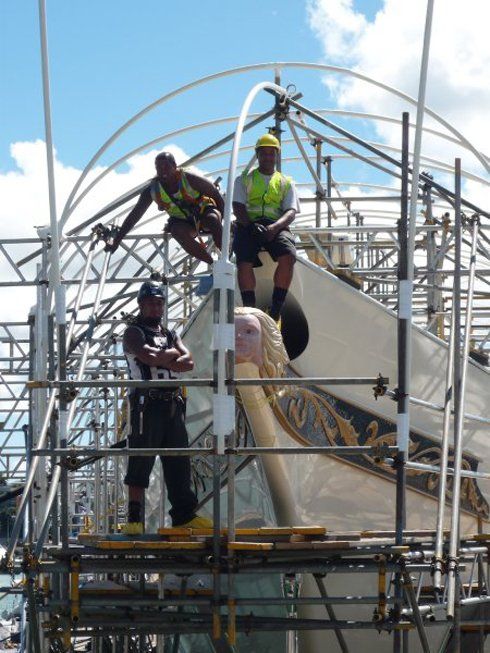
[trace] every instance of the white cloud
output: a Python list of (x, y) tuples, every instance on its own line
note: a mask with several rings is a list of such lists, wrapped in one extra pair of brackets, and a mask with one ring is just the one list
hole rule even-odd
[[(0, 175), (0, 192), (2, 199), (0, 206), (0, 237), (36, 237), (35, 226), (49, 223), (48, 183), (45, 144), (40, 139), (33, 142), (17, 142), (11, 145), (11, 155), (18, 170)], [(110, 171), (82, 201), (68, 223), (68, 229), (85, 220), (123, 193), (142, 183), (154, 174), (154, 157), (161, 150), (154, 150), (147, 153), (136, 155), (129, 159), (125, 171)], [(59, 160), (55, 154), (55, 179), (57, 214), (60, 215), (71, 190), (81, 175), (82, 170), (66, 165)], [(81, 191), (108, 168), (97, 165), (88, 175), (81, 187)], [(174, 154), (178, 163), (186, 159), (186, 153), (179, 147), (172, 145), (165, 147)]]
[[(412, 96), (417, 97), (427, 0), (384, 0), (381, 8), (372, 20), (368, 20), (351, 0), (310, 0), (307, 6), (310, 26), (321, 42), (328, 63), (346, 66), (392, 86)], [(433, 20), (426, 104), (453, 125), (478, 148), (486, 153), (490, 152), (490, 131), (488, 127), (490, 104), (490, 85), (487, 80), (490, 67), (490, 41), (487, 30), (490, 7), (487, 0), (470, 0), (464, 5), (455, 0), (435, 3)], [(407, 105), (379, 89), (374, 88), (359, 80), (330, 78), (326, 80), (341, 107), (399, 116), (402, 110), (407, 110)], [(399, 141), (399, 130), (380, 123), (376, 128), (377, 135), (390, 142)], [(446, 144), (438, 145), (438, 152), (449, 161), (462, 153), (457, 147)], [(481, 173), (483, 169), (470, 154), (464, 153), (464, 163)], [(415, 120), (415, 107), (410, 109), (411, 119)]]
[[(17, 142), (12, 144), (10, 151), (17, 170), (0, 174), (0, 238), (37, 238), (36, 226), (50, 225), (47, 169), (45, 143), (40, 140), (31, 142)], [(83, 222), (119, 196), (142, 183), (154, 174), (154, 157), (161, 150), (155, 150), (132, 157), (122, 171), (110, 171), (88, 194), (76, 209), (66, 226), (68, 230)], [(2, 288), (3, 309), (3, 319), (25, 319), (31, 306), (35, 303), (35, 288), (31, 287)], [(71, 190), (83, 171), (66, 165), (58, 159), (55, 152), (55, 177), (57, 213), (59, 217)], [(6, 249), (15, 262), (38, 248), (37, 244), (22, 245), (7, 245)], [(3, 281), (11, 281), (17, 278), (11, 264), (0, 253), (0, 275)], [(108, 168), (100, 166), (91, 171), (82, 185), (82, 190)], [(164, 148), (173, 153), (179, 164), (188, 157), (180, 147), (171, 145)], [(35, 262), (21, 268), (21, 272), (29, 279), (33, 278), (35, 271)], [(163, 218), (157, 228), (163, 228)], [(128, 203), (121, 211), (132, 206)], [(89, 233), (89, 226), (83, 233)]]

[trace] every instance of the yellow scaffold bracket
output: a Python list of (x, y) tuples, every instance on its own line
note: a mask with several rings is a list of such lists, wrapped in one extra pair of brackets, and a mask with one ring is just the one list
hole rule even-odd
[(31, 389), (46, 388), (50, 387), (50, 382), (45, 380), (31, 380), (26, 382), (26, 385), (27, 389)]
[(212, 621), (213, 625), (212, 630), (212, 636), (215, 641), (220, 639), (221, 635), (221, 618), (220, 611), (219, 607), (214, 607), (213, 610)]
[(373, 621), (378, 622), (384, 621), (386, 617), (387, 600), (386, 593), (386, 558), (384, 555), (380, 555), (378, 559), (378, 605), (374, 612)]
[(80, 567), (80, 560), (78, 556), (73, 556), (71, 559), (70, 586), (70, 615), (72, 623), (76, 623), (79, 619), (80, 603), (79, 585)]
[(230, 599), (228, 602), (228, 622), (227, 635), (228, 641), (231, 646), (235, 646), (236, 642), (236, 603), (234, 599)]

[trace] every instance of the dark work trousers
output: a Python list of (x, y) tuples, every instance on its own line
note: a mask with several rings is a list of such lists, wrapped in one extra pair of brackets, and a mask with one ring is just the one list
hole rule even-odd
[[(131, 433), (129, 437), (129, 446), (137, 448), (184, 448), (188, 446), (188, 437), (184, 420), (183, 401), (180, 397), (167, 401), (156, 399), (146, 399), (142, 409), (136, 405), (131, 406)], [(191, 469), (189, 456), (161, 456), (168, 498), (171, 505), (170, 513), (173, 525), (183, 524), (193, 518), (197, 504), (196, 494), (191, 490)], [(148, 488), (150, 475), (155, 461), (155, 456), (130, 456), (124, 483), (130, 486)], [(140, 419), (140, 410), (142, 410), (142, 419)]]

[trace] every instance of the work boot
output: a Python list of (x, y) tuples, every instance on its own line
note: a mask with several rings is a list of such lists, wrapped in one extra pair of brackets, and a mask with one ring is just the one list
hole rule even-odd
[(209, 518), (197, 515), (190, 520), (182, 524), (177, 524), (173, 526), (181, 528), (202, 529), (213, 529), (213, 521)]
[(144, 532), (144, 527), (142, 522), (128, 522), (123, 524), (121, 528), (121, 533), (125, 535), (131, 536), (142, 535)]

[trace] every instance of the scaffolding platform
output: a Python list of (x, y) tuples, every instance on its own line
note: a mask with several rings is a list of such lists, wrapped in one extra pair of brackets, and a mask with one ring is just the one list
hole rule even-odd
[[(43, 625), (48, 639), (79, 637), (209, 634), (217, 641), (233, 642), (237, 634), (254, 631), (285, 631), (334, 630), (337, 635), (353, 629), (387, 632), (417, 630), (421, 638), (426, 637), (426, 629), (445, 623), (446, 590), (436, 591), (430, 579), (434, 569), (435, 530), (415, 530), (403, 532), (403, 545), (397, 545), (395, 531), (367, 531), (335, 532), (319, 526), (281, 528), (237, 528), (231, 541), (227, 530), (163, 528), (157, 533), (130, 537), (117, 534), (82, 534), (67, 547), (46, 546), (42, 562), (34, 561), (36, 572), (42, 574), (54, 569), (69, 579), (69, 602), (54, 600), (51, 591), (45, 592), (43, 609), (52, 615)], [(460, 543), (461, 605), (487, 601), (490, 534), (479, 533), (463, 538)], [(240, 590), (240, 578), (274, 575), (286, 586), (293, 587), (302, 577), (305, 591), (275, 596), (250, 596)], [(371, 589), (364, 594), (331, 595), (326, 592), (325, 579), (339, 575), (364, 575), (363, 587)], [(335, 609), (371, 605), (372, 619), (340, 619), (335, 616)], [(260, 606), (268, 605), (295, 607), (285, 617), (260, 617)], [(484, 620), (462, 619), (460, 633), (488, 632)], [(299, 614), (306, 606), (322, 606), (326, 612), (322, 618), (308, 618)], [(444, 564), (448, 563), (449, 533), (444, 532)], [(396, 597), (394, 578), (402, 578), (402, 596)], [(320, 593), (313, 595), (304, 578), (311, 577)], [(214, 584), (215, 577), (221, 577), (223, 582)]]

